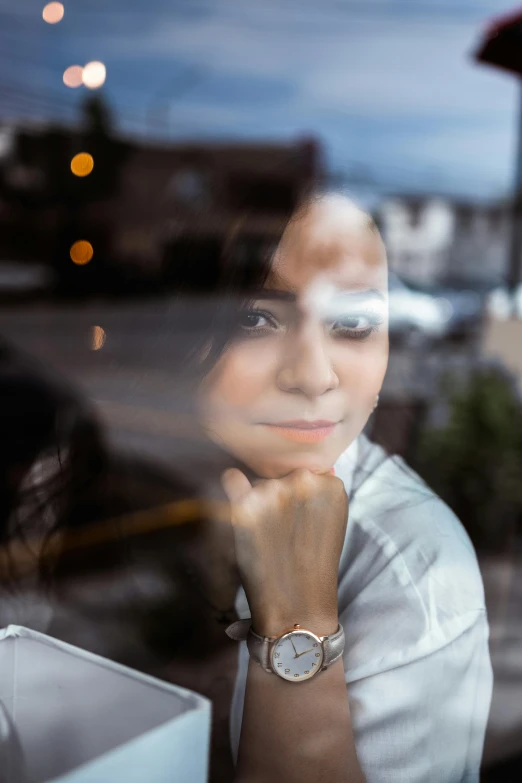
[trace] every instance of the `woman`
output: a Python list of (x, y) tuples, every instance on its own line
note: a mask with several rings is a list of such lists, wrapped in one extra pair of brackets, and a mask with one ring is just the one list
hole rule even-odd
[[(202, 385), (200, 407), (207, 432), (262, 479), (252, 482), (237, 468), (224, 473), (224, 487), (231, 502), (237, 556), (243, 589), (238, 605), (241, 617), (251, 616), (255, 633), (274, 638), (296, 623), (320, 636), (336, 633), (340, 622), (346, 637), (344, 655), (327, 670), (292, 685), (250, 660), (243, 644), (232, 715), (232, 736), (238, 752), (238, 779), (332, 780), (441, 781), (478, 780), (481, 751), (492, 686), (487, 644), (488, 632), (481, 581), (472, 547), (454, 515), (398, 460), (390, 460), (360, 435), (376, 403), (386, 369), (388, 353), (386, 314), (387, 269), (383, 244), (370, 219), (342, 197), (332, 196), (312, 201), (290, 221), (276, 252), (262, 290), (254, 297), (241, 319), (242, 335), (232, 342)], [(351, 498), (347, 532), (345, 490)]]
[(177, 314), (184, 338), (172, 348), (173, 360), (185, 369), (176, 392), (194, 414), (201, 452), (180, 466), (200, 485), (195, 489), (218, 508), (224, 496), (231, 526), (214, 514), (204, 531), (213, 561), (203, 570), (206, 591), (218, 608), (235, 604), (243, 623), (232, 624), (228, 634), (242, 640), (231, 717), (232, 743), (237, 756), (236, 781), (383, 781), (394, 783), (477, 781), (491, 689), (487, 623), (481, 579), (472, 547), (458, 520), (400, 460), (389, 458), (361, 434), (376, 403), (387, 367), (387, 264), (383, 244), (370, 218), (342, 196), (323, 196), (305, 203), (288, 223), (274, 255), (259, 265), (232, 245), (213, 284), (211, 300), (195, 296), (196, 275)]

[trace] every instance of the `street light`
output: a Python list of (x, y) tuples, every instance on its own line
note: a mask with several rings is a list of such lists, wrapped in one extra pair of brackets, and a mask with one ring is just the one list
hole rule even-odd
[(85, 65), (82, 72), (82, 81), (85, 86), (90, 89), (98, 89), (105, 83), (106, 77), (106, 67), (102, 62), (96, 61), (92, 61)]
[(45, 22), (49, 24), (57, 24), (63, 19), (64, 15), (64, 7), (62, 3), (58, 2), (49, 2), (43, 9), (42, 13), (42, 17)]
[(475, 57), (478, 62), (500, 68), (518, 78), (520, 93), (519, 101), (520, 105), (519, 112), (517, 150), (515, 181), (515, 190), (513, 199), (512, 226), (508, 268), (507, 283), (509, 291), (513, 293), (521, 281), (522, 263), (522, 7), (509, 15), (494, 19), (488, 26)]
[(94, 166), (94, 158), (88, 153), (82, 152), (74, 156), (70, 164), (72, 173), (78, 177), (85, 177), (92, 173)]
[(78, 65), (72, 65), (67, 67), (63, 74), (63, 82), (67, 87), (74, 88), (79, 88), (82, 84), (82, 80), (83, 70), (82, 66)]

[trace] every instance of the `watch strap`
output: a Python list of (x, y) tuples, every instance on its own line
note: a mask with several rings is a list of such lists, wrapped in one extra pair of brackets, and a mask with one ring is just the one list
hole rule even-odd
[(250, 626), (246, 642), (250, 656), (268, 672), (272, 672), (272, 669), (270, 661), (270, 649), (271, 643), (275, 642), (278, 637), (262, 637), (255, 633)]
[(226, 628), (226, 634), (232, 639), (236, 641), (242, 641), (246, 640), (251, 626), (251, 617), (246, 619), (242, 619), (234, 622)]
[(345, 638), (344, 629), (340, 623), (338, 629), (334, 634), (326, 637), (322, 637), (324, 654), (323, 665), (322, 669), (327, 668), (337, 661), (344, 654), (345, 642)]

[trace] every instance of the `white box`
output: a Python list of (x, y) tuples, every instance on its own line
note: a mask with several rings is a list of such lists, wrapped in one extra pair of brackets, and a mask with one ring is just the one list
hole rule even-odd
[(19, 626), (10, 626), (0, 632), (0, 783), (158, 783), (203, 783), (207, 780), (211, 708), (208, 700), (190, 691), (168, 684), (47, 636)]

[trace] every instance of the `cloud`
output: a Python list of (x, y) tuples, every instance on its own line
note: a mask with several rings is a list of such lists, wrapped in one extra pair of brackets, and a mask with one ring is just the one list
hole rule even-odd
[[(324, 137), (337, 166), (355, 163), (397, 172), (397, 182), (415, 176), (423, 184), (422, 171), (435, 182), (434, 171), (447, 172), (448, 181), (482, 179), (496, 189), (509, 184), (516, 89), (514, 79), (474, 63), (471, 56), (482, 33), (485, 18), (508, 9), (512, 3), (495, 0), (434, 0), (320, 0), (233, 0), (150, 3), (150, 13), (123, 13), (127, 6), (116, 1), (102, 28), (82, 29), (81, 39), (70, 38), (69, 47), (106, 53), (115, 91), (120, 84), (127, 101), (145, 106), (154, 91), (174, 78), (170, 75), (196, 65), (205, 73), (199, 86), (172, 101), (176, 108), (172, 124), (176, 133), (287, 136), (305, 129)], [(118, 25), (114, 8), (121, 8), (124, 28)]]
[(172, 21), (161, 19), (151, 25), (146, 35), (114, 40), (112, 55), (129, 59), (155, 61), (171, 57), (178, 61), (203, 65), (213, 82), (237, 73), (256, 79), (278, 80), (294, 83), (295, 107), (313, 105), (316, 110), (327, 109), (366, 113), (372, 116), (407, 112), (427, 114), (504, 111), (512, 106), (513, 86), (506, 76), (475, 65), (471, 59), (480, 31), (466, 22), (441, 22), (436, 25), (400, 19), (366, 21), (351, 17), (349, 13), (332, 10), (326, 3), (307, 14), (290, 14), (286, 8), (272, 13), (269, 0), (261, 4), (235, 3), (233, 10), (228, 2), (224, 2), (220, 14), (197, 20)]

